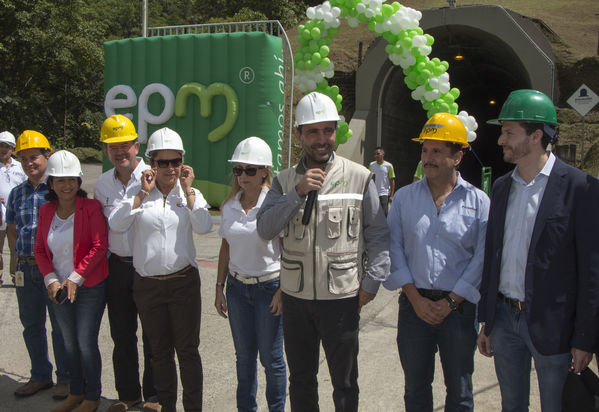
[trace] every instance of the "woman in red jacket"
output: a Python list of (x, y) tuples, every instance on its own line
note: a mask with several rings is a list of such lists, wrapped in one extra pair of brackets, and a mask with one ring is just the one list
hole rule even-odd
[(71, 373), (70, 393), (65, 401), (55, 407), (51, 412), (94, 412), (100, 404), (101, 384), (101, 362), (98, 340), (99, 329), (105, 305), (105, 280), (108, 274), (106, 254), (107, 248), (107, 229), (100, 202), (87, 198), (87, 193), (81, 189), (81, 166), (76, 156), (66, 151), (58, 151), (49, 158), (47, 168), (49, 192), (45, 198), (50, 202), (40, 207), (35, 252), (35, 256), (50, 298), (55, 304), (55, 312), (64, 340)]

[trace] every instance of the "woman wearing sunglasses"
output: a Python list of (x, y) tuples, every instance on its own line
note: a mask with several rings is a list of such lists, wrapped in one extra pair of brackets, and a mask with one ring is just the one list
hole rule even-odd
[[(222, 239), (219, 257), (215, 304), (218, 314), (224, 318), (228, 316), (235, 347), (238, 384), (237, 389), (237, 407), (239, 411), (256, 411), (257, 373), (257, 353), (266, 372), (266, 395), (269, 411), (284, 411), (286, 392), (286, 368), (283, 353), (283, 343), (281, 315), (282, 311), (281, 293), (279, 288), (280, 248), (278, 240), (265, 241), (258, 236), (256, 228), (257, 213), (270, 187), (272, 180), (272, 154), (267, 142), (257, 137), (249, 137), (238, 144), (230, 162), (234, 163), (232, 189), (223, 203), (219, 233)], [(226, 299), (224, 292), (226, 281)]]
[(74, 154), (61, 149), (48, 158), (47, 169), (49, 191), (45, 198), (49, 201), (40, 208), (35, 247), (35, 258), (44, 280), (50, 299), (55, 303), (54, 312), (63, 337), (71, 375), (70, 392), (66, 399), (54, 408), (51, 412), (94, 412), (100, 404), (101, 386), (101, 357), (98, 344), (99, 329), (105, 306), (105, 293), (108, 268), (106, 256), (107, 246), (107, 229), (100, 202), (87, 198), (87, 193), (81, 189), (82, 177), (80, 162)]
[(200, 279), (195, 257), (196, 253), (192, 233), (204, 234), (212, 229), (212, 219), (208, 211), (208, 205), (200, 192), (191, 186), (194, 180), (194, 173), (191, 167), (183, 164), (184, 151), (180, 136), (171, 129), (163, 128), (150, 135), (145, 156), (150, 158), (151, 169), (143, 172), (140, 192), (133, 198), (124, 201), (109, 215), (109, 224), (112, 230), (126, 230), (133, 224), (135, 229), (133, 243), (133, 264), (137, 273), (133, 285), (133, 297), (151, 348), (154, 383), (163, 412), (175, 411), (177, 399), (177, 377), (174, 350), (177, 354), (183, 389), (183, 403), (185, 411), (202, 411), (203, 373), (200, 355), (198, 351), (201, 313)]

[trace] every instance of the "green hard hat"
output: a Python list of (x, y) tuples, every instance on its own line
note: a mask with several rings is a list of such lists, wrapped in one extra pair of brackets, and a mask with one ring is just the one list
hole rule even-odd
[(542, 123), (546, 123), (554, 126), (558, 126), (555, 108), (550, 98), (541, 92), (534, 90), (526, 89), (522, 89), (511, 92), (502, 107), (500, 114), (498, 118), (487, 121), (488, 124), (492, 124), (501, 125), (503, 121), (516, 121)]

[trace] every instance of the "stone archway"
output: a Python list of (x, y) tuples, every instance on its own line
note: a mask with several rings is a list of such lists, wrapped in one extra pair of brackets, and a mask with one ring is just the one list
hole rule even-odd
[[(435, 38), (431, 56), (450, 62), (449, 70), (451, 85), (462, 90), (458, 102), (461, 110), (466, 110), (477, 119), (479, 126), (473, 149), (485, 166), (492, 166), (494, 179), (512, 168), (501, 160), (501, 152), (496, 144), (499, 128), (485, 124), (486, 120), (496, 117), (503, 102), (512, 90), (523, 88), (537, 89), (556, 99), (556, 79), (554, 58), (549, 42), (534, 22), (499, 6), (465, 6), (461, 7), (424, 10), (420, 27)], [(374, 147), (384, 145), (386, 152), (386, 158), (395, 165), (398, 187), (410, 183), (414, 169), (419, 159), (419, 147), (409, 139), (417, 136), (426, 120), (426, 115), (419, 102), (413, 101), (405, 84), (402, 70), (389, 61), (384, 49), (387, 43), (379, 37), (368, 51), (356, 75), (356, 110), (350, 124), (355, 135), (337, 151), (365, 165), (370, 161)], [(480, 185), (480, 164), (471, 152), (466, 156), (460, 169), (464, 177), (476, 185)], [(459, 62), (454, 59), (458, 54), (464, 57)]]

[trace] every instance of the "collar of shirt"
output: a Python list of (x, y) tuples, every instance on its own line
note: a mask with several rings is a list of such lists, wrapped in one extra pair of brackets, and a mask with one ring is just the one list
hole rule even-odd
[[(146, 165), (141, 157), (136, 157), (138, 163), (136, 167), (133, 172), (132, 172), (127, 186), (138, 181), (140, 181), (142, 173), (149, 167)], [(119, 181), (116, 168), (115, 167), (113, 177), (115, 181)]]
[[(231, 204), (232, 209), (245, 213), (242, 206), (240, 202), (240, 198), (243, 192), (243, 190), (241, 190), (234, 196), (234, 200)], [(268, 190), (263, 187), (260, 194), (257, 202), (255, 206), (254, 205), (250, 211), (250, 212), (255, 210), (257, 214), (257, 211), (261, 206), (268, 191)]]
[(516, 166), (511, 175), (512, 179), (517, 182), (525, 186), (533, 186), (540, 175), (544, 175), (548, 178), (555, 163), (555, 157), (552, 152), (548, 152), (548, 159), (545, 164), (541, 170), (530, 183), (526, 183), (519, 174), (518, 167)]

